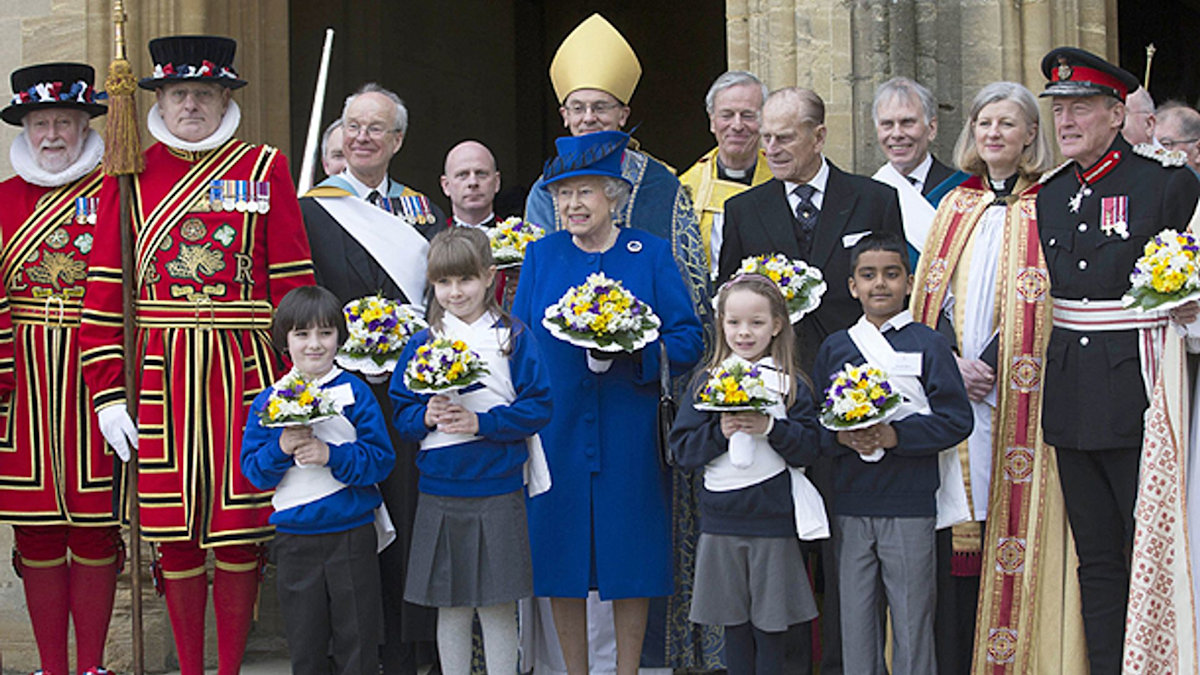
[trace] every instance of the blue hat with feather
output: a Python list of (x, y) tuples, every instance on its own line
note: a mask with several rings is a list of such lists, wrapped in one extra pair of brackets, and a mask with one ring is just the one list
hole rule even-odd
[(633, 184), (621, 174), (621, 166), (623, 155), (631, 136), (626, 132), (605, 130), (576, 136), (559, 137), (555, 141), (558, 155), (547, 162), (543, 170), (543, 187), (548, 189), (551, 184), (565, 179), (580, 176), (604, 176), (619, 179), (629, 184)]

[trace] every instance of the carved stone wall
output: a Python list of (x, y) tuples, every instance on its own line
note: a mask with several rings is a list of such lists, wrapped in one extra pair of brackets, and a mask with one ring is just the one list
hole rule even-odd
[(885, 161), (876, 141), (870, 113), (875, 87), (898, 74), (913, 78), (930, 87), (938, 101), (940, 130), (934, 152), (947, 159), (962, 125), (962, 113), (980, 87), (995, 80), (1015, 80), (1038, 92), (1045, 85), (1038, 66), (1043, 55), (1057, 45), (1076, 45), (1115, 60), (1117, 53), (1117, 0), (963, 0), (956, 2), (933, 0), (727, 0), (727, 43), (730, 68), (743, 68), (760, 75), (771, 89), (794, 85), (812, 88), (826, 101), (828, 134), (826, 154), (846, 169), (870, 174)]

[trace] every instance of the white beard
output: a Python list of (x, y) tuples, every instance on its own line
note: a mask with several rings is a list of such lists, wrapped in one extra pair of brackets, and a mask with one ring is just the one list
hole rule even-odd
[(69, 166), (57, 172), (44, 169), (37, 163), (35, 154), (23, 129), (10, 147), (10, 161), (16, 173), (28, 183), (44, 187), (58, 187), (74, 181), (92, 171), (100, 163), (104, 153), (104, 144), (100, 134), (88, 128), (79, 155)]

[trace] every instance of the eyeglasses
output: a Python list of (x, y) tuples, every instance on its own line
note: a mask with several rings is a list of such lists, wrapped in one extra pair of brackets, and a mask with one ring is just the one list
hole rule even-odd
[(385, 127), (385, 125), (374, 123), (364, 127), (356, 122), (348, 122), (343, 125), (345, 135), (352, 138), (357, 137), (360, 133), (365, 131), (370, 138), (378, 138), (388, 133), (399, 130)]
[(581, 116), (590, 110), (595, 116), (602, 116), (619, 108), (619, 104), (602, 101), (587, 103), (576, 102), (564, 107), (570, 114), (576, 116)]
[(1160, 144), (1165, 148), (1169, 150), (1178, 145), (1186, 145), (1200, 141), (1200, 138), (1192, 138), (1188, 139), (1181, 139), (1177, 140), (1163, 139), (1159, 139)]

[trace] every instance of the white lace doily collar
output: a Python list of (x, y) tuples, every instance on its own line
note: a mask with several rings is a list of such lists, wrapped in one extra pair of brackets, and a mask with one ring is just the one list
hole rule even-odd
[(10, 162), (15, 172), (26, 182), (43, 187), (59, 187), (78, 179), (92, 171), (103, 158), (104, 144), (100, 134), (89, 128), (80, 155), (75, 162), (60, 172), (51, 172), (41, 168), (35, 160), (26, 132), (22, 130), (12, 144), (10, 150)]
[(216, 149), (232, 138), (240, 123), (240, 109), (236, 102), (231, 99), (220, 124), (215, 132), (205, 139), (195, 142), (186, 141), (177, 137), (168, 130), (159, 111), (157, 103), (150, 108), (147, 117), (148, 129), (154, 138), (165, 145), (180, 150), (195, 152)]

